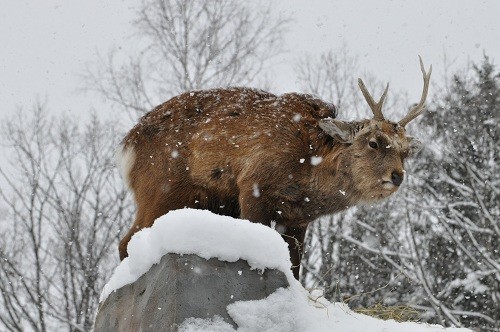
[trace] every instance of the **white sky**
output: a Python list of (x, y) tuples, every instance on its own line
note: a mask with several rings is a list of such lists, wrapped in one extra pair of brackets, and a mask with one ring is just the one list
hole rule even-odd
[[(360, 65), (375, 74), (381, 81), (391, 81), (391, 87), (407, 90), (415, 100), (419, 97), (422, 85), (417, 55), (421, 53), (427, 66), (433, 63), (435, 80), (443, 73), (443, 54), (463, 65), (469, 59), (480, 60), (484, 50), (492, 59), (497, 59), (500, 52), (500, 1), (454, 0), (411, 0), (407, 1), (387, 0), (321, 0), (316, 1), (298, 0), (281, 0), (275, 2), (277, 11), (292, 15), (295, 19), (288, 34), (286, 43), (289, 53), (278, 58), (274, 86), (281, 92), (298, 90), (291, 64), (306, 52), (313, 55), (332, 48), (338, 48), (343, 42), (347, 43), (352, 53), (360, 55)], [(38, 1), (22, 0), (12, 1), (0, 0), (0, 106), (0, 118), (14, 114), (17, 106), (29, 107), (34, 100), (47, 98), (50, 108), (58, 112), (70, 112), (74, 114), (87, 114), (92, 107), (105, 113), (107, 109), (98, 98), (83, 95), (77, 91), (80, 81), (77, 75), (82, 72), (85, 63), (95, 59), (97, 50), (104, 54), (113, 46), (130, 46), (132, 30), (129, 23), (133, 16), (132, 6), (137, 2), (118, 0), (97, 0), (75, 1), (51, 0)], [(353, 73), (353, 77), (357, 77), (362, 73)]]

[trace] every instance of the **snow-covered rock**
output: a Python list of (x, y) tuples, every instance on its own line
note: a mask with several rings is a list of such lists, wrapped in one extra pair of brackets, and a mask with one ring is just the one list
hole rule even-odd
[[(442, 326), (411, 323), (398, 323), (394, 321), (385, 321), (352, 312), (345, 304), (329, 302), (323, 298), (317, 298), (304, 289), (292, 276), (287, 245), (278, 233), (268, 227), (229, 217), (216, 215), (206, 211), (186, 209), (170, 212), (158, 219), (150, 229), (145, 229), (135, 234), (128, 246), (129, 257), (122, 261), (101, 294), (101, 310), (108, 301), (116, 301), (122, 289), (129, 288), (149, 275), (162, 275), (169, 272), (157, 272), (166, 266), (164, 260), (175, 260), (169, 267), (177, 266), (177, 276), (163, 288), (173, 287), (171, 282), (191, 307), (205, 307), (211, 304), (205, 302), (200, 306), (198, 294), (228, 297), (225, 311), (207, 310), (205, 315), (194, 314), (191, 319), (189, 314), (182, 316), (182, 321), (177, 321), (179, 331), (235, 331), (235, 324), (238, 331), (365, 331), (445, 331)], [(273, 271), (272, 278), (284, 279), (267, 288), (269, 295), (237, 298), (227, 295), (235, 291), (213, 279), (204, 278), (220, 268), (223, 261), (236, 264), (225, 269), (224, 273), (219, 275), (218, 279), (233, 278), (237, 275), (238, 282), (247, 283), (270, 278), (267, 273), (263, 278), (263, 271)], [(160, 311), (164, 310), (167, 316), (178, 309), (171, 303), (157, 297), (168, 296), (173, 291), (161, 291), (151, 286), (149, 295), (155, 300), (167, 305), (158, 306), (155, 310)], [(133, 314), (148, 317), (156, 304), (154, 303)], [(141, 295), (133, 291), (131, 300), (126, 301), (126, 305), (133, 305)], [(452, 331), (469, 331), (465, 329), (445, 329)], [(160, 326), (164, 330), (169, 330), (171, 326)], [(195, 289), (202, 285), (203, 292)], [(252, 280), (249, 275), (259, 276)], [(150, 280), (144, 286), (149, 286)]]
[(169, 253), (164, 255), (159, 263), (151, 267), (149, 271), (132, 283), (121, 288), (111, 293), (106, 300), (102, 302), (96, 319), (94, 328), (95, 332), (114, 331), (173, 331), (187, 319), (192, 317), (205, 319), (217, 316), (232, 328), (238, 326), (228, 314), (227, 306), (237, 301), (244, 301), (261, 300), (274, 293), (277, 289), (288, 287), (288, 282), (284, 273), (276, 269), (252, 270), (246, 261), (226, 262), (213, 258), (207, 260), (196, 255), (188, 254), (182, 255)]

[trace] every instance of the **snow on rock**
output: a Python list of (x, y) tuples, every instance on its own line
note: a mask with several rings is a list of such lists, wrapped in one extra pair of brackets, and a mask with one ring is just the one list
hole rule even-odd
[[(323, 298), (314, 298), (295, 280), (288, 289), (281, 288), (263, 300), (253, 301), (241, 301), (228, 305), (227, 309), (229, 314), (238, 326), (237, 332), (252, 332), (256, 331), (269, 332), (327, 332), (331, 331), (348, 332), (445, 332), (472, 331), (461, 328), (445, 328), (441, 326), (410, 322), (399, 323), (393, 320), (386, 321), (353, 312), (345, 303), (331, 303)], [(218, 317), (210, 319), (191, 318), (185, 321), (179, 328), (179, 332), (223, 332), (236, 331), (232, 326)]]
[(228, 312), (239, 327), (238, 331), (244, 332), (257, 331), (272, 331), (276, 332), (295, 331), (325, 332), (329, 331), (356, 332), (362, 331), (369, 332), (387, 332), (394, 331), (417, 332), (470, 331), (466, 329), (446, 329), (438, 325), (431, 325), (408, 322), (400, 323), (393, 320), (386, 321), (353, 312), (343, 303), (330, 303), (325, 298), (315, 299), (297, 282), (293, 282), (288, 289), (279, 289), (265, 299), (257, 301), (236, 302), (228, 306)]
[(217, 215), (205, 210), (189, 209), (183, 209), (170, 212), (156, 220), (152, 227), (143, 229), (134, 235), (128, 245), (128, 257), (121, 262), (104, 288), (101, 294), (100, 301), (104, 301), (110, 293), (117, 289), (133, 282), (149, 270), (153, 264), (157, 264), (165, 253), (194, 254), (206, 259), (217, 258), (222, 261), (235, 262), (240, 259), (246, 260), (252, 269), (263, 270), (267, 268), (276, 269), (284, 272), (289, 280), (294, 279), (290, 269), (291, 264), (287, 245), (277, 232), (266, 226), (235, 218)]
[[(122, 261), (101, 294), (101, 302), (113, 291), (125, 285), (133, 282), (149, 270), (152, 265), (158, 263), (165, 253), (194, 254), (206, 259), (217, 258), (223, 261), (234, 262), (240, 259), (246, 260), (252, 268), (262, 270), (269, 268), (281, 270), (287, 277), (290, 287), (279, 289), (265, 299), (254, 301), (238, 301), (227, 306), (227, 311), (237, 325), (240, 332), (266, 331), (280, 332), (307, 331), (315, 332), (332, 331), (396, 332), (471, 331), (467, 329), (444, 328), (440, 326), (415, 323), (399, 323), (392, 320), (385, 321), (353, 312), (344, 303), (330, 303), (326, 299), (314, 297), (295, 280), (290, 270), (290, 263), (287, 245), (277, 232), (268, 227), (243, 220), (213, 214), (202, 210), (184, 209), (170, 212), (156, 220), (152, 228), (144, 229), (134, 235), (128, 246), (129, 257)], [(236, 331), (233, 327), (218, 316), (205, 319), (189, 318), (180, 325), (178, 330), (182, 332), (223, 332)]]

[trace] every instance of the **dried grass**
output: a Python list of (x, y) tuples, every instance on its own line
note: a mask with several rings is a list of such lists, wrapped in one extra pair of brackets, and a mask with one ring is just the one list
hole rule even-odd
[(352, 309), (356, 312), (362, 314), (385, 320), (389, 320), (392, 319), (398, 322), (418, 322), (420, 317), (420, 313), (412, 307), (403, 305), (393, 306), (388, 306), (378, 303), (373, 306), (366, 308), (361, 308), (363, 307)]

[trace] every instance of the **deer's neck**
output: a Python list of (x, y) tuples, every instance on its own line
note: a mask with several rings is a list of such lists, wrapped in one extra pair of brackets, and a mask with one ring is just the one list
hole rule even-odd
[(315, 202), (322, 214), (330, 214), (339, 212), (355, 205), (360, 201), (361, 195), (355, 184), (351, 171), (349, 157), (349, 149), (348, 145), (338, 144), (330, 148), (329, 151), (318, 151), (318, 157), (321, 157), (321, 162), (311, 167), (311, 174), (309, 187)]

